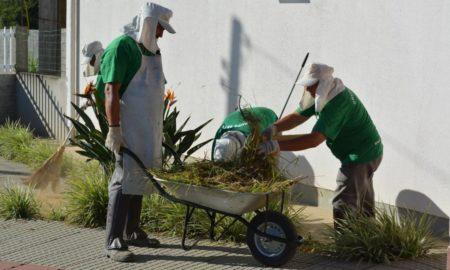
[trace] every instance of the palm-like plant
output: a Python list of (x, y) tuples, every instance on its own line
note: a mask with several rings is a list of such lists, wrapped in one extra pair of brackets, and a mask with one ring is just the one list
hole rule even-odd
[[(108, 131), (108, 123), (104, 111), (94, 98), (96, 89), (91, 82), (86, 86), (83, 94), (77, 95), (87, 100), (86, 105), (81, 107), (71, 103), (78, 114), (82, 121), (66, 116), (72, 123), (77, 131), (77, 135), (70, 142), (82, 149), (76, 152), (86, 157), (90, 160), (97, 160), (101, 165), (106, 173), (111, 173), (115, 158), (113, 152), (106, 148), (105, 142)], [(202, 130), (212, 119), (209, 120), (195, 129), (189, 130), (184, 130), (190, 118), (189, 116), (181, 126), (177, 127), (177, 118), (180, 112), (172, 105), (176, 102), (173, 90), (169, 90), (164, 97), (163, 128), (163, 166), (182, 166), (185, 160), (196, 151), (211, 141), (212, 139), (207, 140), (194, 146), (193, 145), (199, 138)], [(98, 121), (100, 129), (98, 130), (91, 119), (83, 110), (88, 106), (92, 106), (97, 121)]]
[[(106, 148), (105, 143), (106, 138), (109, 128), (108, 122), (104, 113), (99, 108), (97, 105), (93, 96), (95, 89), (91, 81), (86, 87), (83, 94), (76, 94), (81, 97), (87, 99), (86, 105), (80, 107), (73, 103), (72, 105), (83, 122), (82, 122), (77, 119), (65, 116), (71, 121), (77, 132), (77, 135), (72, 139), (70, 139), (71, 143), (82, 149), (76, 152), (87, 157), (88, 161), (93, 160), (97, 160), (103, 168), (105, 172), (110, 173), (115, 160), (113, 152)], [(84, 108), (88, 106), (92, 106), (96, 118), (99, 124), (100, 130), (96, 128), (93, 122), (88, 115), (84, 112)]]
[(212, 121), (212, 118), (194, 129), (188, 130), (184, 130), (190, 118), (189, 116), (178, 128), (177, 125), (177, 119), (180, 112), (173, 106), (176, 102), (175, 96), (173, 90), (168, 90), (164, 98), (163, 137), (163, 167), (174, 166), (178, 167), (182, 166), (186, 159), (213, 139), (209, 139), (193, 146), (195, 142), (201, 137), (201, 131), (206, 125)]

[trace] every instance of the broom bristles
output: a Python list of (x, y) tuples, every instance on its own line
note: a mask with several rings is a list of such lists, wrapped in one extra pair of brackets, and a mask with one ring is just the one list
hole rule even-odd
[(51, 183), (52, 190), (55, 191), (59, 187), (61, 170), (63, 159), (63, 155), (65, 148), (63, 144), (51, 157), (46, 160), (42, 166), (31, 175), (31, 176), (24, 180), (24, 184), (28, 185), (36, 189), (45, 189)]

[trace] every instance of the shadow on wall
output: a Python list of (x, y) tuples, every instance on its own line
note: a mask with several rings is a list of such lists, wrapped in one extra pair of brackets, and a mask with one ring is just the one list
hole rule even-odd
[(26, 92), (23, 85), (17, 82), (16, 86), (17, 92), (16, 91), (17, 97), (17, 114), (18, 118), (23, 125), (28, 126), (32, 130), (34, 135), (38, 137), (42, 137), (47, 138), (51, 136), (48, 132), (44, 124), (38, 116), (39, 114), (37, 110), (36, 106), (34, 106)]
[(240, 70), (242, 63), (242, 45), (248, 48), (249, 44), (248, 37), (244, 34), (242, 24), (235, 16), (232, 20), (231, 35), (231, 43), (229, 60), (222, 59), (221, 63), (226, 75), (220, 79), (220, 83), (224, 91), (228, 94), (226, 106), (226, 115), (234, 111), (238, 108), (239, 104), (239, 100), (240, 94), (239, 90), (240, 84)]
[(278, 165), (280, 170), (283, 171), (285, 176), (291, 179), (302, 179), (300, 183), (295, 185), (293, 189), (293, 202), (300, 202), (304, 204), (315, 206), (319, 206), (318, 195), (318, 189), (314, 186), (315, 180), (314, 171), (311, 165), (303, 155), (296, 156), (293, 152), (281, 152)]
[(449, 223), (449, 219), (448, 215), (441, 210), (429, 197), (422, 193), (414, 190), (405, 189), (401, 191), (398, 195), (396, 199), (396, 204), (400, 216), (404, 216), (410, 213), (417, 214), (418, 219), (422, 214), (414, 210), (408, 210), (411, 209), (416, 209), (424, 207), (426, 212), (434, 216), (439, 216), (434, 220), (432, 229), (434, 234), (441, 236), (448, 237), (450, 236)]

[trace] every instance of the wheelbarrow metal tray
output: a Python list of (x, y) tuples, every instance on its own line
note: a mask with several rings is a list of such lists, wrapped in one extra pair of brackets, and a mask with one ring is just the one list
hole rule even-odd
[(270, 200), (276, 200), (280, 195), (279, 193), (251, 193), (230, 191), (206, 187), (187, 184), (179, 182), (160, 179), (155, 177), (159, 184), (163, 186), (171, 195), (177, 198), (226, 213), (237, 215), (241, 215), (245, 213), (254, 211), (263, 208), (266, 204), (267, 199)]

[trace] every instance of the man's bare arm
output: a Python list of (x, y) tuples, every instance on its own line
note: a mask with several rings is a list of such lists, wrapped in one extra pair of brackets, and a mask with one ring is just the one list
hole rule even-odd
[(305, 122), (310, 118), (306, 117), (296, 112), (287, 115), (281, 119), (274, 123), (274, 125), (276, 128), (277, 132), (280, 132), (292, 129)]
[(120, 100), (119, 91), (121, 84), (119, 83), (107, 83), (105, 86), (105, 110), (107, 119), (110, 126), (116, 126), (120, 125)]
[(280, 150), (283, 151), (299, 151), (307, 149), (316, 147), (326, 140), (326, 137), (321, 133), (317, 132), (313, 132), (309, 134), (299, 135), (297, 138), (289, 140), (283, 141), (279, 141)]

